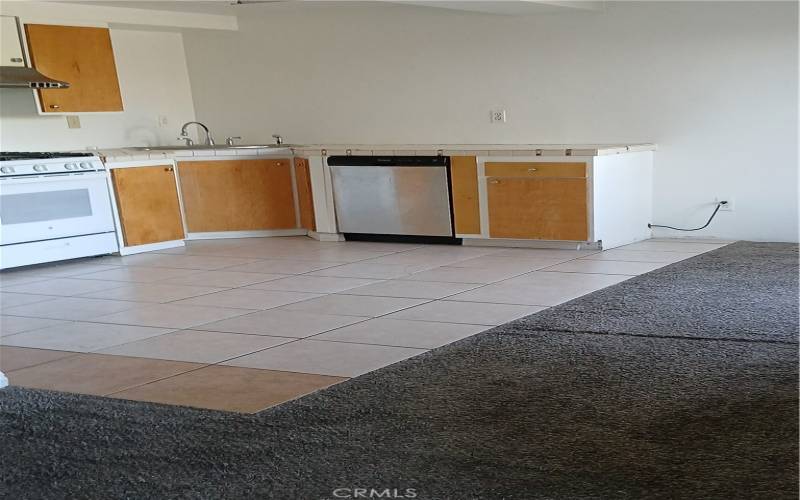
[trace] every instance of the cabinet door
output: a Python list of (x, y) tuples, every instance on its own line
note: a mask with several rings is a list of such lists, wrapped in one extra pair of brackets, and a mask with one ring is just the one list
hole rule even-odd
[(184, 239), (184, 233), (173, 167), (168, 164), (158, 166), (122, 168), (113, 169), (111, 173), (125, 245), (130, 246)]
[(451, 160), (451, 176), (454, 219), (457, 234), (481, 234), (477, 167), (476, 156), (453, 156)]
[(179, 175), (188, 231), (195, 232), (246, 231), (252, 230), (289, 229), (297, 227), (292, 186), (291, 163), (289, 159), (271, 160), (253, 160), (190, 161), (179, 163)]
[(300, 211), (300, 221), (302, 227), (311, 231), (315, 231), (315, 214), (313, 204), (313, 198), (308, 160), (304, 158), (295, 158), (295, 178), (297, 186), (299, 211)]
[(42, 89), (38, 90), (43, 112), (99, 112), (122, 111), (123, 107), (109, 30), (105, 28), (28, 24), (26, 30), (32, 65), (46, 76), (71, 83), (68, 89)]
[(588, 241), (587, 188), (586, 178), (505, 178), (489, 177), (487, 181), (487, 186), (490, 236), (494, 238), (561, 240)]
[(19, 37), (19, 32), (17, 28), (17, 21), (15, 17), (7, 16), (0, 16), (0, 66), (24, 66), (24, 61), (21, 41)]

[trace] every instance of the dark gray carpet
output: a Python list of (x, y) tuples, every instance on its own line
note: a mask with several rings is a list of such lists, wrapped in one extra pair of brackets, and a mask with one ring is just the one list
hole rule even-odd
[(541, 330), (729, 339), (798, 342), (798, 246), (793, 244), (739, 242), (676, 264), (665, 267), (529, 317), (506, 326), (516, 334)]
[[(13, 388), (0, 391), (0, 474), (3, 480), (0, 496), (11, 498), (107, 498), (310, 499), (335, 498), (336, 488), (414, 489), (420, 499), (797, 498), (797, 312), (783, 297), (797, 292), (797, 260), (790, 271), (780, 256), (797, 251), (795, 246), (738, 244), (638, 278), (554, 309), (570, 313), (579, 309), (583, 300), (602, 308), (601, 294), (622, 314), (628, 306), (638, 310), (633, 294), (643, 293), (655, 309), (679, 301), (692, 311), (726, 311), (724, 322), (715, 315), (680, 312), (670, 332), (668, 316), (645, 328), (638, 321), (653, 323), (653, 315), (629, 314), (630, 329), (645, 336), (625, 335), (622, 329), (589, 334), (560, 327), (557, 331), (525, 329), (537, 316), (514, 322), (256, 415), (248, 416)], [(769, 305), (737, 290), (718, 295), (719, 282), (698, 277), (706, 267), (727, 283), (778, 296)], [(684, 295), (677, 288), (681, 268), (691, 277)], [(653, 286), (675, 291), (674, 295), (648, 292)], [(787, 305), (782, 314), (772, 308), (776, 302)], [(789, 270), (793, 279), (775, 277)]]

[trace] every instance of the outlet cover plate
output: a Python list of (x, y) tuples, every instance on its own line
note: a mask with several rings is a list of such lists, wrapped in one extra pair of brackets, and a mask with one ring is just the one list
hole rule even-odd
[(490, 111), (490, 119), (491, 123), (504, 123), (507, 121), (506, 116), (506, 109), (495, 109)]
[(66, 118), (67, 124), (69, 129), (79, 129), (81, 128), (80, 117), (76, 115), (67, 115)]
[(729, 196), (717, 196), (715, 199), (715, 203), (724, 200), (728, 202), (727, 204), (720, 206), (720, 211), (735, 211), (735, 201), (733, 197)]

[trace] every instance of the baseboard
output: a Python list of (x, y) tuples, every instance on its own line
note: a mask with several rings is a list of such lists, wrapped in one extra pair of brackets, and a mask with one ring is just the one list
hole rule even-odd
[(344, 235), (337, 233), (328, 233), (312, 231), (308, 231), (308, 236), (316, 240), (323, 242), (339, 242), (344, 241)]
[(303, 228), (295, 229), (264, 230), (244, 231), (201, 232), (188, 233), (186, 239), (191, 240), (224, 239), (245, 238), (268, 237), (295, 236), (304, 236), (308, 234), (307, 230)]
[(580, 250), (602, 250), (602, 242), (568, 241), (530, 240), (502, 239), (493, 239), (463, 238), (463, 246), (470, 246), (499, 247), (524, 248), (555, 249)]
[(124, 247), (120, 247), (119, 254), (123, 256), (168, 249), (173, 248), (184, 247), (185, 243), (184, 240), (173, 240), (169, 241)]

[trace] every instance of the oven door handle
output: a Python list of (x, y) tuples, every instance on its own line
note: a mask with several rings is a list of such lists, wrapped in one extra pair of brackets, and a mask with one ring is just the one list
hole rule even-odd
[(107, 172), (103, 171), (89, 172), (78, 174), (69, 173), (63, 174), (54, 174), (35, 176), (15, 177), (0, 179), (0, 185), (5, 184), (9, 185), (13, 184), (15, 185), (37, 183), (64, 182), (69, 181), (81, 181), (101, 179), (107, 178)]

